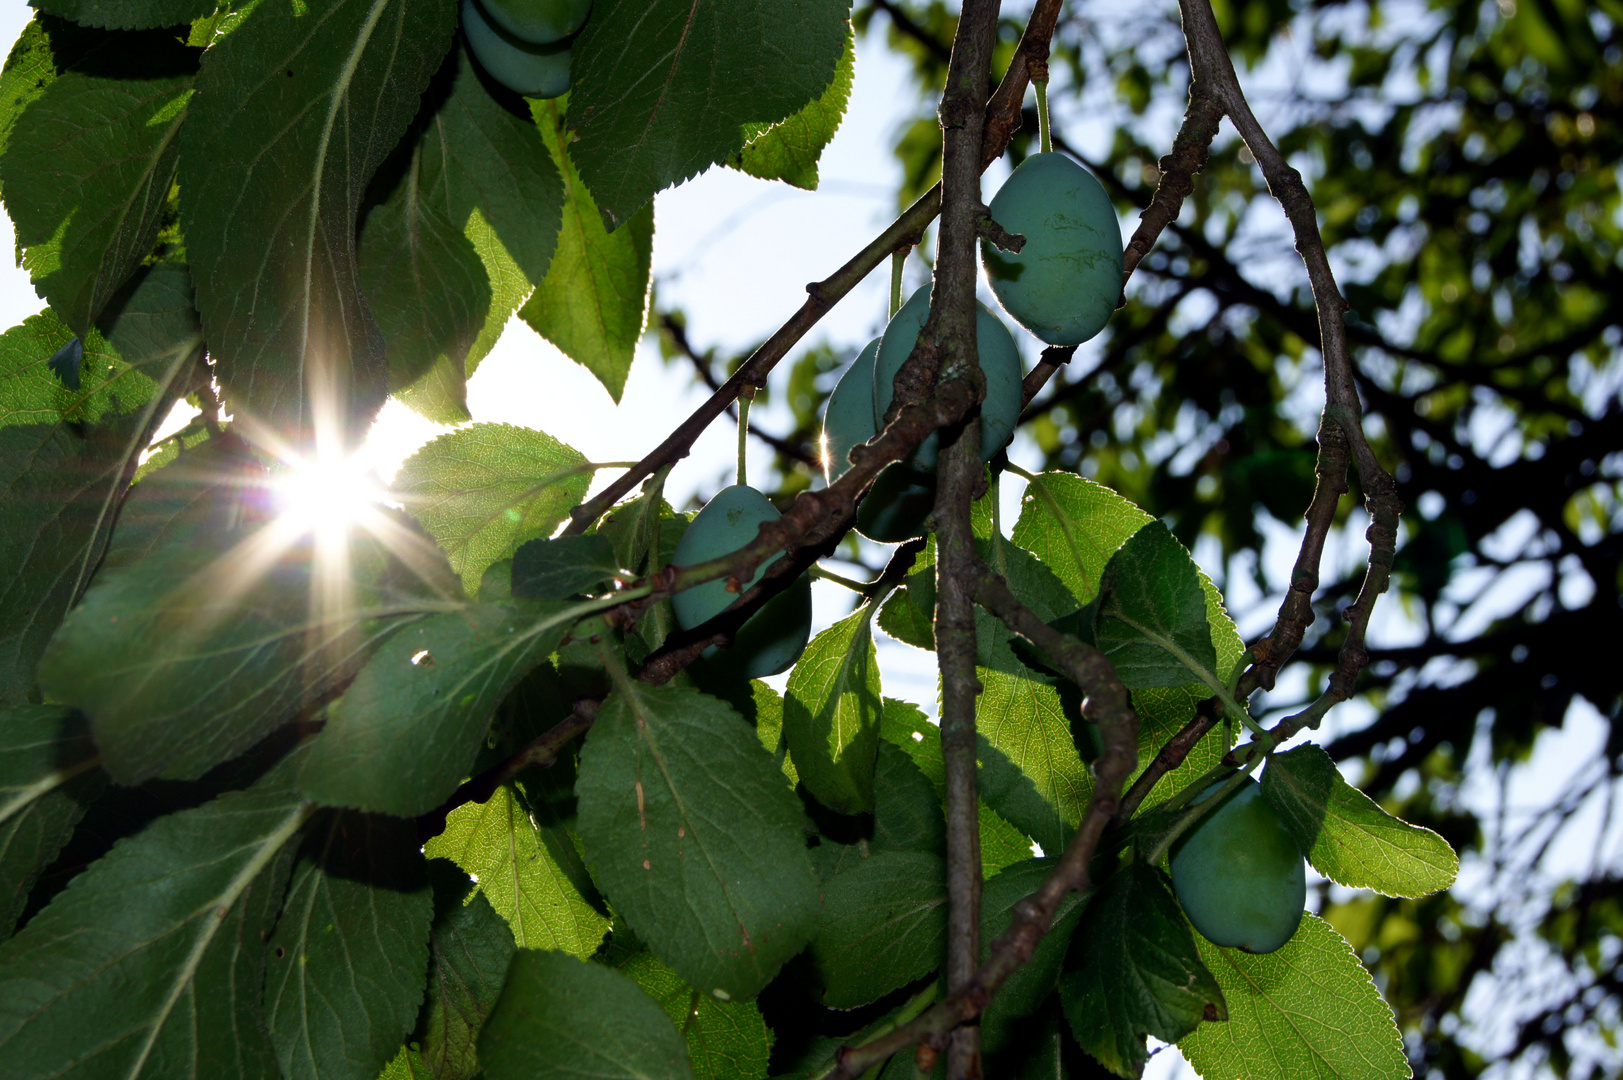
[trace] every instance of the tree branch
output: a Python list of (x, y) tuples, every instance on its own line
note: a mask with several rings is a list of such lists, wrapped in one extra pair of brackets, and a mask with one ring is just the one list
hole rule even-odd
[(1016, 904), (1011, 928), (993, 942), (988, 957), (965, 986), (913, 1021), (861, 1046), (841, 1048), (829, 1080), (850, 1080), (894, 1054), (915, 1045), (939, 1046), (956, 1027), (978, 1017), (997, 989), (1028, 960), (1051, 925), (1059, 905), (1070, 892), (1086, 889), (1092, 882), (1089, 866), (1102, 834), (1117, 811), (1121, 787), (1137, 763), (1138, 722), (1126, 690), (1102, 652), (1048, 626), (1017, 599), (1004, 582), (984, 564), (976, 564), (974, 600), (1046, 654), (1086, 694), (1085, 714), (1099, 724), (1105, 748), (1094, 765), (1095, 789), (1084, 818), (1057, 866), (1036, 892)]

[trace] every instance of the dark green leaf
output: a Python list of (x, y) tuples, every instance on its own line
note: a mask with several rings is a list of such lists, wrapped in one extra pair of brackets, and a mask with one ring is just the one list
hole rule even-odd
[(598, 589), (619, 572), (613, 546), (607, 537), (597, 534), (531, 540), (517, 548), (513, 558), (512, 587), (514, 597), (526, 599), (564, 599)]
[(772, 1037), (754, 1001), (723, 1001), (699, 993), (677, 975), (675, 971), (648, 952), (636, 952), (618, 967), (659, 1003), (685, 1040), (695, 1080), (759, 1080), (767, 1074)]
[(692, 1080), (686, 1045), (661, 1008), (627, 976), (602, 965), (583, 962), (561, 953), (522, 950), (514, 957), (503, 994), (481, 1037), (478, 1052), (489, 1080), (572, 1080), (589, 1077), (595, 1080)]
[(929, 616), (920, 610), (909, 589), (905, 587), (896, 591), (883, 605), (878, 618), (879, 627), (896, 640), (926, 651), (934, 651), (933, 626)]
[(1080, 604), (1095, 598), (1106, 564), (1123, 543), (1153, 519), (1146, 512), (1105, 486), (1070, 473), (1048, 472), (1039, 475), (1029, 483), (1022, 497), (1021, 513), (1011, 535), (1016, 544), (1030, 551), (1063, 580)]
[(934, 787), (905, 750), (891, 742), (881, 740), (877, 748), (874, 782), (874, 832), (870, 847), (875, 852), (890, 850), (915, 851), (943, 854), (945, 849), (945, 827), (940, 801)]
[(264, 938), (276, 917), (289, 860), (276, 857), (309, 814), (308, 808), (290, 793), (242, 792), (158, 820), (81, 873), (13, 939), (0, 946), (0, 1057), (11, 1080), (71, 1077), (76, 1080), (157, 1078), (275, 1080), (278, 1073), (258, 1020), (258, 983)]
[(147, 50), (148, 78), (117, 78), (69, 72), (54, 80), (24, 112), (13, 129), (0, 168), (8, 205), (35, 289), (76, 334), (83, 336), (153, 247), (174, 179), (178, 160), (178, 139), (195, 75), (197, 52), (171, 42), (165, 49), (160, 41), (158, 51)]
[(1319, 745), (1307, 744), (1269, 758), (1262, 779), (1262, 792), (1315, 869), (1337, 883), (1356, 888), (1368, 888), (1389, 896), (1408, 897), (1429, 895), (1452, 886), (1459, 869), (1458, 857), (1443, 838), (1431, 830), (1412, 825), (1393, 816), (1345, 780), (1328, 754)]
[(447, 860), (432, 860), (428, 867), (434, 894), (434, 919), (429, 938), (430, 960), (427, 997), (422, 1022), (421, 1058), (434, 1080), (471, 1080), (480, 1072), (475, 1049), (479, 1033), (498, 1000), (515, 948), (512, 932), (465, 873)]
[(220, 0), (32, 0), (32, 7), (82, 25), (111, 29), (141, 29), (174, 26), (211, 14)]
[(49, 311), (36, 316), (0, 337), (0, 562), (8, 577), (0, 593), (0, 703), (27, 701), (36, 681), (35, 665), (63, 615), (88, 583), (107, 542), (121, 494), (143, 447), (189, 376), (202, 344), (184, 267), (160, 266), (147, 273), (120, 303), (121, 313), (104, 338), (97, 329), (88, 334), (80, 390), (70, 392), (46, 367), (47, 358), (73, 336)]
[(428, 856), (449, 858), (478, 881), (480, 891), (506, 920), (520, 948), (551, 948), (584, 958), (596, 952), (610, 926), (609, 919), (591, 906), (564, 864), (574, 854), (572, 838), (554, 826), (539, 824), (519, 803), (512, 785), (503, 785), (484, 803), (466, 803), (453, 811), (442, 834), (429, 840), (425, 849)]
[(497, 707), (519, 680), (555, 650), (578, 615), (558, 604), (524, 612), (506, 603), (477, 605), (427, 617), (401, 628), (371, 656), (343, 697), (328, 710), (328, 722), (311, 749), (300, 776), (301, 791), (319, 803), (414, 817), (438, 806), (468, 774)]
[(1214, 977), (1228, 1005), (1228, 1022), (1202, 1025), (1179, 1042), (1178, 1047), (1206, 1080), (1300, 1080), (1304, 1077), (1343, 1080), (1407, 1080), (1411, 1071), (1393, 1015), (1350, 945), (1327, 923), (1308, 913), (1294, 937), (1279, 950), (1259, 956), (1216, 946), (1196, 936), (1201, 959)]
[(689, 689), (622, 686), (604, 705), (582, 751), (577, 786), (580, 832), (596, 880), (638, 937), (696, 988), (724, 999), (752, 997), (804, 946), (815, 926), (816, 883), (802, 840), (802, 809), (773, 757), (762, 748), (755, 733), (726, 704)]
[(468, 592), (474, 593), (486, 567), (510, 556), (526, 540), (549, 535), (583, 497), (591, 480), (592, 468), (577, 451), (537, 430), (496, 423), (481, 423), (435, 438), (404, 463), (393, 485), (408, 510), (435, 538), (461, 577)]
[(57, 706), (21, 706), (0, 711), (0, 940), (10, 935), (40, 872), (55, 858), (103, 781), (98, 774), (87, 775), (99, 761), (82, 716)]
[[(1063, 899), (1050, 926), (1029, 961), (1012, 974), (989, 1003), (981, 1018), (983, 1045), (990, 1054), (1010, 1045), (1018, 1021), (1034, 1013), (1055, 989), (1073, 933), (1084, 912), (1087, 896), (1072, 892)], [(981, 906), (981, 944), (983, 960), (990, 955), (995, 940), (1012, 926), (1015, 905), (1035, 891), (1058, 865), (1058, 858), (1027, 859), (1009, 866), (984, 882)]]
[(347, 812), (331, 814), (306, 840), (293, 874), (283, 913), (272, 936), (265, 980), (267, 1025), (284, 1080), (374, 1080), (411, 1029), (423, 997), (433, 899), (412, 822)]
[[(455, 587), (440, 560), (437, 581), (423, 582), (417, 574), (432, 571), (438, 553), (403, 527), (390, 536), (396, 553), (369, 535), (353, 537), (345, 555), (346, 576), (337, 581), (310, 537), (290, 537), (273, 523), (253, 532), (213, 534), (206, 543), (166, 545), (138, 563), (102, 573), (53, 639), (40, 663), (41, 683), (52, 698), (80, 708), (88, 715), (108, 772), (119, 782), (133, 783), (156, 776), (190, 779), (245, 750), (360, 667), (370, 650), (409, 615), (446, 606), (442, 590)], [(342, 602), (330, 608), (335, 589), (341, 590)]]
[(1076, 965), (1060, 982), (1066, 1013), (1078, 1043), (1110, 1071), (1127, 1078), (1138, 1078), (1146, 1060), (1145, 1035), (1172, 1043), (1195, 1029), (1203, 1020), (1218, 1021), (1227, 1017), (1224, 995), (1203, 962), (1192, 931), (1161, 870), (1136, 861), (1111, 876), (1091, 902), (1075, 941)]
[(267, 470), (240, 439), (225, 432), (195, 447), (181, 449), (169, 463), (151, 472), (132, 488), (119, 511), (117, 525), (102, 563), (104, 569), (134, 565), (152, 552), (168, 546), (204, 543), (208, 535), (232, 528), (245, 515), (252, 515), (250, 494), (264, 487)]
[(1219, 687), (1228, 674), (1217, 672), (1217, 658), (1207, 620), (1206, 598), (1194, 560), (1162, 523), (1150, 522), (1133, 535), (1112, 557), (1103, 574), (1094, 624), (1094, 640), (1112, 661), (1122, 682), (1130, 688), (1183, 686), (1195, 679)]
[(356, 263), (356, 223), (364, 187), (417, 113), (417, 100), (446, 53), (455, 25), (455, 6), (438, 0), (333, 0), (312, 11), (286, 0), (265, 0), (207, 50), (181, 141), (182, 224), (198, 280), (198, 301), (220, 380), (234, 410), (289, 433), (312, 425), (317, 410), (340, 423), (369, 421), (387, 392), (382, 342), (363, 301)]
[(559, 100), (535, 103), (534, 110), (539, 130), (563, 179), (563, 213), (556, 254), (534, 294), (518, 313), (531, 327), (599, 379), (614, 401), (618, 402), (648, 316), (654, 219), (651, 205), (632, 214), (624, 227), (610, 234), (605, 228), (603, 216), (566, 150), (568, 136)]
[(728, 164), (758, 178), (782, 180), (801, 189), (814, 190), (818, 187), (818, 161), (822, 151), (832, 139), (842, 120), (849, 100), (854, 76), (854, 35), (853, 31), (848, 37), (832, 81), (819, 97), (777, 125), (747, 125), (746, 138), (750, 140), (744, 148), (729, 157)]
[(368, 211), (359, 241), (359, 278), (384, 341), (390, 391), (427, 418), (444, 424), (467, 420), (464, 362), (492, 307), (492, 291), (485, 267), (471, 241), (424, 190), (423, 146), (416, 145), (405, 170), (383, 202)]
[(872, 810), (874, 761), (878, 743), (882, 700), (880, 673), (871, 631), (872, 605), (866, 605), (815, 637), (795, 665), (786, 688), (784, 721), (789, 750), (802, 783), (818, 801), (839, 813), (852, 814)]
[[(559, 172), (529, 113), (528, 103), (482, 79), (459, 41), (425, 99), (422, 150), (423, 191), (458, 229), (467, 228), (476, 214), (531, 285), (540, 283), (553, 259), (564, 195)], [(505, 308), (499, 317), (503, 323), (513, 307)]]
[(777, 123), (823, 94), (833, 78), (847, 37), (849, 6), (844, 0), (718, 0), (697, 4), (680, 0), (599, 0), (573, 49), (575, 80), (571, 100), (571, 125), (579, 135), (570, 152), (611, 228), (624, 223), (659, 190), (687, 179), (742, 147), (746, 123)]
[(853, 1008), (873, 1001), (937, 969), (945, 959), (947, 910), (946, 863), (940, 856), (919, 852), (892, 851), (861, 860), (823, 885), (823, 911), (810, 954), (823, 985), (822, 1002), (833, 1008)]

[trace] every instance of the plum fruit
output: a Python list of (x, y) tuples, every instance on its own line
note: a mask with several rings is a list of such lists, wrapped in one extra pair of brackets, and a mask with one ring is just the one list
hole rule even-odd
[(1017, 255), (982, 240), (981, 255), (992, 290), (1006, 312), (1035, 336), (1051, 345), (1077, 345), (1092, 338), (1104, 328), (1121, 295), (1123, 276), (1123, 247), (1117, 215), (1102, 185), (1086, 168), (1061, 153), (1037, 153), (1022, 161), (989, 204), (991, 216), (1004, 230), (1024, 236), (1025, 245)]
[[(934, 473), (924, 473), (898, 462), (882, 471), (858, 507), (857, 530), (867, 537), (883, 543), (895, 543), (923, 534), (925, 520), (935, 505)], [(874, 367), (881, 339), (870, 341), (844, 373), (829, 398), (825, 414), (824, 434), (826, 478), (831, 484), (849, 469), (849, 450), (871, 439), (877, 432), (873, 409)]]
[[(754, 678), (780, 673), (794, 664), (808, 643), (812, 613), (810, 579), (803, 575), (742, 625), (730, 650), (708, 649), (704, 655), (715, 664)], [(743, 484), (724, 488), (696, 515), (671, 556), (674, 566), (691, 566), (736, 552), (754, 539), (761, 524), (782, 516), (762, 493)], [(723, 611), (739, 597), (726, 589), (725, 578), (706, 582), (677, 594), (671, 599), (677, 621), (685, 630), (697, 627)], [(767, 560), (744, 586), (745, 590), (760, 580), (771, 563), (784, 556), (780, 553)]]
[(1293, 936), (1302, 918), (1306, 888), (1304, 857), (1253, 779), (1247, 778), (1230, 796), (1200, 819), (1172, 848), (1171, 873), (1175, 893), (1194, 927), (1212, 943), (1253, 953), (1269, 953), (1281, 947)]
[(570, 45), (567, 41), (555, 44), (537, 45), (523, 41), (497, 26), (486, 18), (477, 0), (462, 0), (461, 25), (470, 50), (483, 69), (500, 84), (526, 97), (543, 98), (557, 97), (568, 91), (570, 76)]
[(515, 38), (531, 45), (548, 45), (560, 42), (574, 34), (583, 25), (591, 6), (591, 0), (477, 0), (489, 21)]

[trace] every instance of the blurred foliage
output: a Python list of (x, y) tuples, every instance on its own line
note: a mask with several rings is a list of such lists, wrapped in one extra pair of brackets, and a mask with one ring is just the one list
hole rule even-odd
[[(1322, 910), (1361, 952), (1399, 1016), (1417, 1076), (1474, 1077), (1496, 1067), (1552, 1076), (1619, 1075), (1623, 998), (1623, 853), (1609, 845), (1623, 764), (1623, 607), (1623, 35), (1623, 0), (1498, 0), (1486, 3), (1217, 0), (1214, 7), (1259, 118), (1309, 183), (1343, 292), (1370, 437), (1407, 503), (1392, 590), (1384, 599), (1360, 693), (1320, 741), (1391, 811), (1442, 832), (1466, 857), (1467, 872), (1451, 894), (1408, 901), (1326, 890)], [(1322, 397), (1315, 314), (1291, 237), (1249, 154), (1225, 125), (1183, 214), (1137, 271), (1116, 319), (1031, 406), (1025, 428), (1047, 466), (1094, 476), (1147, 507), (1218, 567), (1243, 628), (1266, 631), (1314, 482), (1314, 430)], [(1086, 161), (1116, 199), (1128, 235), (1149, 199), (1187, 95), (1188, 70), (1174, 4), (1121, 6), (1086, 1), (1066, 6), (1052, 57), (1056, 147)], [(905, 204), (939, 176), (939, 140), (930, 105), (942, 82), (954, 17), (945, 4), (858, 0), (856, 26), (909, 60), (920, 92), (918, 115), (895, 133)], [(1323, 684), (1345, 631), (1336, 614), (1357, 592), (1366, 519), (1350, 497), (1325, 563), (1315, 622), (1300, 655), (1310, 674), (1282, 684), (1264, 703), (1271, 712), (1298, 708)], [(1543, 731), (1568, 725), (1578, 708), (1597, 714), (1610, 733), (1591, 761), (1561, 763), (1574, 780), (1509, 813), (1488, 813)], [(813, 348), (788, 371), (795, 445), (815, 449), (816, 417), (845, 357)], [(1005, 11), (994, 77), (1007, 63), (1028, 6)], [(785, 496), (813, 481), (807, 463), (780, 453)], [(1015, 162), (1035, 148), (1034, 114), (1010, 148)]]

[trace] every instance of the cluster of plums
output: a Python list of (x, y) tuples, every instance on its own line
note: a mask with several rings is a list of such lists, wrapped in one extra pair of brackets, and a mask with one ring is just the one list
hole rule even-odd
[[(1195, 929), (1215, 944), (1260, 954), (1275, 951), (1292, 938), (1302, 918), (1307, 891), (1304, 856), (1264, 796), (1260, 784), (1249, 777), (1174, 844), (1170, 868), (1175, 893)], [(1196, 803), (1210, 797), (1219, 787), (1202, 795)]]
[[(1025, 243), (1018, 255), (982, 242), (982, 262), (992, 289), (1005, 313), (1049, 345), (1077, 345), (1100, 333), (1115, 307), (1122, 287), (1123, 249), (1115, 211), (1101, 184), (1086, 168), (1060, 153), (1038, 153), (1023, 160), (990, 203), (991, 216), (1004, 230), (1024, 236)], [(928, 313), (930, 291), (924, 287), (901, 306), (880, 337), (863, 349), (831, 394), (825, 415), (825, 460), (830, 483), (847, 470), (850, 449), (871, 439), (880, 429), (894, 396), (894, 379), (911, 352)], [(933, 505), (937, 439), (933, 435), (906, 461), (889, 466), (877, 479), (860, 506), (857, 527), (866, 537), (883, 542), (897, 542), (920, 534)], [(1022, 366), (1011, 332), (984, 306), (977, 317), (977, 354), (987, 385), (981, 409), (981, 456), (989, 461), (1011, 438), (1022, 408)]]
[(493, 79), (521, 95), (537, 98), (554, 98), (568, 91), (570, 80), (570, 51), (574, 38), (589, 14), (591, 0), (461, 0), (461, 25), (470, 50), (481, 66)]

